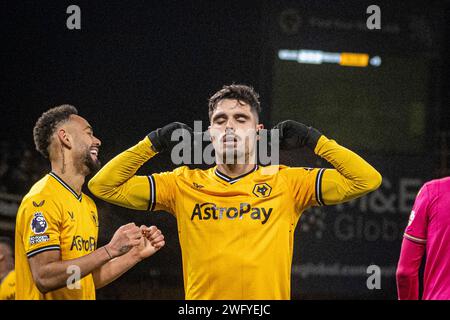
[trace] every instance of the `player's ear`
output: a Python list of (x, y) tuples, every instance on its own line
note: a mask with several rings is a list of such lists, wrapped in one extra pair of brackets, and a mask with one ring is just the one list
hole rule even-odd
[(57, 137), (58, 140), (61, 145), (66, 147), (69, 149), (71, 149), (71, 144), (70, 135), (67, 130), (63, 128), (59, 128), (56, 133)]
[(261, 139), (260, 138), (259, 133), (260, 130), (264, 129), (264, 125), (263, 124), (259, 124), (256, 126), (257, 140)]
[(209, 125), (207, 130), (209, 137), (209, 139), (212, 143), (212, 137), (210, 129), (211, 129), (211, 125)]

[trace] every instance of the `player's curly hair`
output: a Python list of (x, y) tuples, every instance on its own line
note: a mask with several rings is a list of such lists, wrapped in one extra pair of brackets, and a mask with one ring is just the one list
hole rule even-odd
[(261, 112), (261, 108), (259, 100), (259, 96), (253, 87), (241, 84), (232, 84), (230, 85), (224, 85), (221, 90), (215, 93), (209, 100), (208, 107), (209, 105), (209, 117), (210, 119), (218, 104), (221, 100), (228, 99), (235, 99), (239, 101), (247, 103), (251, 108), (251, 110), (256, 112), (257, 116)]
[(35, 124), (33, 131), (33, 136), (36, 149), (40, 153), (46, 158), (49, 158), (49, 147), (51, 143), (51, 138), (55, 130), (58, 125), (65, 122), (69, 120), (70, 115), (77, 115), (78, 113), (77, 109), (71, 105), (65, 104), (50, 109), (42, 114)]

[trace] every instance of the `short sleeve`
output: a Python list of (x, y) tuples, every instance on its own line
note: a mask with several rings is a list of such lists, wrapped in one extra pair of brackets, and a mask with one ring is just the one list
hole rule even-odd
[(52, 200), (39, 198), (41, 199), (28, 199), (22, 210), (23, 218), (21, 228), (22, 228), (21, 232), (24, 248), (28, 258), (44, 251), (53, 250), (60, 250), (60, 227), (62, 222), (61, 215), (61, 211), (56, 204)]
[(282, 174), (286, 180), (289, 188), (289, 193), (290, 191), (300, 210), (304, 210), (312, 206), (324, 205), (322, 197), (322, 179), (325, 169), (321, 168), (312, 168), (295, 167), (291, 168), (287, 168), (282, 171)]
[(416, 197), (414, 205), (409, 218), (408, 224), (405, 231), (404, 236), (406, 238), (417, 243), (426, 243), (429, 212), (430, 198), (429, 190), (426, 184), (420, 189), (418, 194)]

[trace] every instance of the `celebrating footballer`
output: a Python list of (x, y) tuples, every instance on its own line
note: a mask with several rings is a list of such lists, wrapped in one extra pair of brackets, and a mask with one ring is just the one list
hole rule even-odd
[(138, 210), (151, 211), (163, 210), (172, 213), (176, 218), (182, 257), (185, 295), (186, 299), (290, 299), (290, 282), (295, 228), (303, 212), (313, 206), (333, 205), (349, 201), (373, 191), (380, 186), (382, 179), (378, 171), (358, 155), (326, 137), (314, 128), (292, 120), (283, 121), (273, 128), (279, 130), (279, 146), (283, 149), (309, 148), (318, 156), (332, 164), (333, 169), (292, 167), (282, 165), (260, 166), (255, 156), (259, 132), (265, 127), (259, 122), (260, 104), (258, 95), (250, 86), (234, 84), (225, 86), (209, 99), (209, 134), (215, 153), (215, 166), (206, 170), (190, 169), (186, 166), (181, 166), (172, 171), (145, 175), (136, 175), (137, 170), (150, 159), (163, 152), (170, 152), (173, 133), (177, 130), (193, 131), (187, 125), (175, 122), (152, 131), (138, 143), (109, 161), (89, 182), (88, 186), (94, 195), (113, 204)]

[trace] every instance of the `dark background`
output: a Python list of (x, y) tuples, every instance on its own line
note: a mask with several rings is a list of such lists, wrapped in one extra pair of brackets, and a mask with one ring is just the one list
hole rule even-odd
[[(104, 164), (120, 151), (134, 144), (151, 130), (173, 121), (191, 123), (195, 120), (207, 121), (207, 98), (223, 86), (233, 82), (253, 85), (262, 95), (263, 120), (267, 128), (273, 125), (270, 115), (280, 107), (272, 104), (273, 93), (281, 84), (274, 79), (274, 51), (281, 46), (298, 47), (298, 41), (326, 50), (376, 50), (406, 57), (412, 52), (416, 56), (427, 55), (432, 61), (429, 72), (425, 141), (425, 148), (409, 152), (389, 153), (356, 150), (375, 166), (392, 183), (383, 189), (385, 195), (398, 187), (402, 178), (424, 181), (447, 175), (449, 116), (448, 55), (448, 1), (379, 1), (367, 3), (360, 1), (134, 1), (4, 1), (0, 4), (1, 64), (1, 89), (0, 93), (2, 174), (0, 186), (2, 194), (23, 195), (49, 168), (33, 148), (32, 128), (39, 115), (50, 107), (65, 103), (73, 104), (94, 128), (95, 135), (102, 140), (101, 159)], [(184, 297), (180, 254), (175, 219), (167, 213), (152, 214), (122, 209), (97, 200), (100, 216), (100, 245), (106, 243), (117, 227), (130, 221), (158, 225), (166, 235), (166, 248), (153, 257), (143, 262), (111, 285), (98, 291), (98, 299), (180, 299)], [(332, 237), (316, 237), (318, 230), (325, 233), (333, 227), (335, 212), (345, 211), (354, 218), (362, 214), (366, 217), (371, 212), (354, 209), (321, 209), (302, 219), (304, 227), (298, 227), (293, 269), (299, 271), (305, 263), (329, 265), (338, 262), (348, 265), (394, 265), (397, 260), (401, 241), (401, 233), (408, 220), (405, 212), (394, 217), (396, 234), (393, 239), (368, 240), (363, 233), (337, 243)], [(310, 15), (366, 21), (365, 10), (370, 3), (381, 6), (382, 22), (404, 24), (408, 15), (424, 15), (431, 23), (432, 45), (425, 48), (418, 46), (402, 32), (397, 40), (376, 31), (352, 37), (351, 32), (343, 33), (332, 28), (315, 34), (302, 27), (296, 36), (281, 36), (276, 29), (277, 15), (284, 8), (299, 8), (302, 17)], [(333, 298), (396, 299), (395, 280), (391, 275), (383, 278), (382, 290), (369, 291), (365, 286), (367, 275), (360, 273), (357, 277), (316, 275), (305, 278), (293, 271), (292, 295), (294, 299)], [(67, 30), (66, 25), (66, 7), (76, 3), (81, 9), (81, 30)], [(150, 173), (174, 169), (168, 156), (162, 155), (145, 165), (141, 172)], [(280, 160), (292, 165), (327, 165), (292, 153), (285, 153)], [(4, 216), (0, 232), (13, 236), (13, 218)], [(325, 123), (320, 123), (319, 128), (345, 145), (351, 145), (351, 141), (341, 141)], [(296, 121), (309, 121), (298, 115)], [(384, 218), (380, 218), (377, 225), (381, 226)]]

